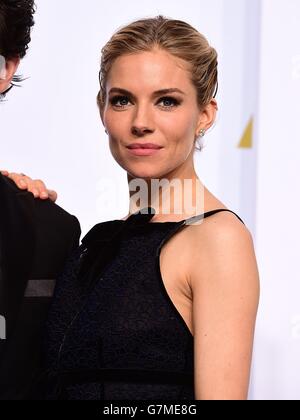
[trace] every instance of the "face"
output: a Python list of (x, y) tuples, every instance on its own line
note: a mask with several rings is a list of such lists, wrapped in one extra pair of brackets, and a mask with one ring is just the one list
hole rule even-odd
[(114, 62), (108, 76), (106, 88), (106, 103), (101, 113), (103, 123), (109, 135), (110, 150), (114, 158), (119, 164), (131, 177), (144, 178), (167, 178), (170, 174), (174, 175), (188, 166), (192, 167), (195, 139), (201, 128), (206, 128), (207, 121), (206, 114), (200, 111), (197, 102), (197, 92), (190, 79), (191, 78), (186, 62), (162, 50), (153, 51), (121, 56)]
[(6, 92), (9, 88), (11, 84), (14, 75), (17, 70), (20, 61), (19, 57), (8, 59), (10, 60), (5, 60), (3, 56), (0, 55), (0, 94), (2, 94)]

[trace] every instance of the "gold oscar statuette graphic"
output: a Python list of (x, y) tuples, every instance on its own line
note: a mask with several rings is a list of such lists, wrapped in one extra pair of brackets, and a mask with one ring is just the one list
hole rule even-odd
[(245, 129), (240, 142), (238, 146), (239, 148), (250, 149), (253, 147), (253, 128), (254, 120), (252, 116), (251, 118)]

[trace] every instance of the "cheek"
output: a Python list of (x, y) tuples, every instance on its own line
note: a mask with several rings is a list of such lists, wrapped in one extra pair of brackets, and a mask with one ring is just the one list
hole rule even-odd
[(117, 151), (122, 144), (128, 143), (128, 139), (130, 135), (131, 127), (129, 118), (128, 113), (124, 112), (124, 113), (109, 112), (105, 115), (104, 122), (105, 126), (109, 133), (110, 141), (110, 146), (111, 150)]
[(122, 164), (122, 155), (121, 150), (124, 144), (127, 143), (128, 134), (128, 126), (125, 120), (124, 115), (120, 114), (116, 115), (116, 113), (108, 112), (104, 115), (103, 121), (106, 128), (109, 134), (109, 146), (111, 153), (113, 157), (117, 163)]
[(121, 118), (117, 115), (113, 115), (113, 113), (109, 111), (108, 111), (104, 113), (104, 124), (107, 130), (111, 133), (117, 131), (120, 126), (122, 122), (122, 118)]
[(176, 119), (178, 128), (180, 129), (182, 133), (191, 135), (194, 131), (195, 127), (195, 117), (191, 111), (185, 110), (185, 112), (178, 115)]
[(194, 134), (195, 130), (194, 126), (195, 124), (193, 119), (188, 115), (183, 115), (178, 113), (178, 114), (173, 116), (175, 117), (164, 126), (165, 135), (167, 142), (174, 147), (182, 149), (189, 149), (193, 146), (194, 140)]

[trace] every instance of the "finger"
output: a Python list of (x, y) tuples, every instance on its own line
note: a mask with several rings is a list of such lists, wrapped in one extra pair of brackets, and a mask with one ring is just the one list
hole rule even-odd
[(49, 198), (51, 201), (56, 202), (58, 197), (57, 193), (55, 192), (57, 191), (49, 190), (48, 189)]
[[(34, 182), (30, 182), (27, 187), (28, 192), (29, 192), (34, 195), (35, 198), (41, 198), (42, 193), (40, 191), (36, 186), (35, 182), (33, 181)], [(48, 194), (47, 197), (45, 198), (48, 198)]]
[(39, 190), (33, 186), (31, 186), (28, 188), (28, 192), (32, 193), (33, 194), (35, 198), (39, 198), (40, 194)]
[(18, 178), (14, 177), (17, 181), (17, 185), (21, 188), (23, 189), (27, 189), (28, 191), (29, 192), (33, 194), (35, 198), (46, 199), (48, 199), (48, 192), (44, 183), (40, 180), (33, 180), (30, 178), (24, 175), (24, 176), (17, 180), (17, 179)]
[(31, 178), (15, 173), (9, 173), (8, 176), (19, 188), (23, 190), (28, 189), (29, 186), (31, 181), (32, 181)]
[(39, 180), (33, 180), (32, 182), (32, 186), (31, 188), (38, 191), (38, 197), (42, 199), (48, 199), (49, 197), (48, 191), (46, 187), (46, 186), (43, 181)]
[[(7, 175), (20, 189), (25, 190), (33, 194), (35, 198), (39, 198), (43, 200), (50, 198), (54, 203), (57, 199), (57, 192), (47, 189), (43, 181), (39, 180), (33, 180), (29, 177), (24, 174), (13, 173), (9, 173), (6, 171), (9, 174)], [(50, 195), (50, 191), (51, 193), (51, 198)]]
[(39, 198), (43, 200), (47, 200), (49, 197), (49, 196), (48, 192), (42, 191), (40, 194)]

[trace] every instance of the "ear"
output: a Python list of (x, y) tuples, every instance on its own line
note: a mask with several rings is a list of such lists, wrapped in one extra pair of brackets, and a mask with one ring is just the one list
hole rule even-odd
[(100, 116), (103, 126), (105, 125), (104, 122), (104, 117), (103, 108), (99, 106), (99, 112)]
[(104, 112), (103, 105), (102, 107), (100, 101), (99, 97), (100, 99), (99, 93), (100, 95), (100, 91), (97, 96), (97, 104), (99, 112), (100, 117), (103, 125), (104, 127)]
[(4, 68), (1, 73), (2, 74), (2, 78), (0, 78), (0, 93), (6, 91), (9, 87), (16, 72), (20, 62), (20, 58), (18, 56), (6, 60), (6, 63)]
[(199, 116), (197, 127), (197, 132), (198, 134), (202, 128), (206, 131), (212, 126), (216, 118), (216, 116), (218, 109), (217, 101), (215, 99), (211, 99), (211, 101), (200, 111)]

